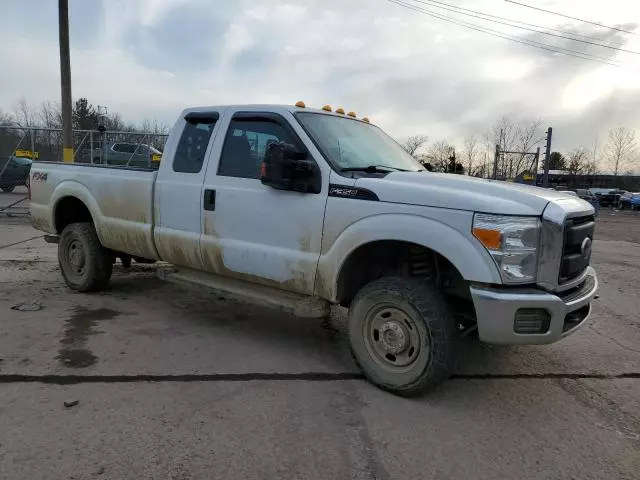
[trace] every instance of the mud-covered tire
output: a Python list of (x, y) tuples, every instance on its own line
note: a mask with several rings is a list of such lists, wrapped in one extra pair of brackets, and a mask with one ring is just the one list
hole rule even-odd
[[(367, 379), (372, 383), (383, 389), (402, 396), (413, 396), (423, 394), (449, 378), (455, 365), (457, 343), (459, 338), (456, 322), (441, 294), (435, 287), (419, 279), (391, 277), (373, 281), (361, 289), (353, 300), (349, 310), (348, 333), (353, 357)], [(387, 356), (391, 350), (392, 363)], [(401, 352), (395, 352), (400, 348), (406, 348)], [(403, 343), (397, 339), (409, 340)]]
[(113, 267), (111, 253), (101, 245), (92, 223), (73, 223), (66, 226), (61, 234), (58, 246), (58, 256), (59, 264), (64, 280), (71, 289), (81, 292), (91, 292), (101, 290), (107, 286), (111, 276)]

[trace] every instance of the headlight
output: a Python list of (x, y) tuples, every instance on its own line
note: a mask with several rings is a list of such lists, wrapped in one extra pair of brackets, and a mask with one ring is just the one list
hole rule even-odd
[(473, 235), (486, 247), (498, 267), (503, 282), (510, 284), (532, 283), (536, 281), (536, 276), (540, 222), (537, 217), (523, 217), (481, 214), (475, 214), (473, 224)]

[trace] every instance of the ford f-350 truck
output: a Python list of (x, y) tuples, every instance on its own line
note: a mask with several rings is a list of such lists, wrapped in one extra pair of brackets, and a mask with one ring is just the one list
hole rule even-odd
[(32, 223), (58, 243), (59, 268), (69, 288), (82, 292), (97, 291), (108, 285), (115, 257), (168, 261), (176, 267), (166, 278), (207, 285), (221, 292), (309, 317), (324, 317), (332, 304), (349, 308), (348, 335), (353, 356), (368, 380), (401, 396), (421, 393), (445, 380), (452, 372), (461, 335), (477, 330), (480, 341), (501, 344), (548, 344), (567, 336), (588, 319), (599, 282), (590, 262), (594, 225), (594, 208), (582, 199), (550, 190), (462, 176), (428, 172), (385, 133), (368, 121), (329, 107), (310, 109), (300, 102), (294, 106), (253, 105), (189, 108), (182, 112), (170, 134), (159, 170), (82, 164), (33, 163), (30, 185)]

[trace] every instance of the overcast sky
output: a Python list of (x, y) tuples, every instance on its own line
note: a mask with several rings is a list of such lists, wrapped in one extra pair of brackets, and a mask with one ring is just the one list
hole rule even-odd
[[(459, 143), (465, 134), (486, 132), (502, 114), (520, 118), (540, 118), (545, 126), (554, 126), (554, 148), (567, 149), (583, 144), (588, 147), (598, 135), (604, 143), (608, 127), (625, 126), (640, 130), (640, 56), (559, 39), (458, 15), (432, 7), (433, 11), (514, 36), (584, 52), (625, 63), (621, 68), (555, 54), (457, 26), (381, 0), (70, 0), (72, 87), (74, 98), (85, 96), (91, 102), (121, 113), (128, 122), (154, 117), (172, 124), (179, 111), (186, 106), (237, 103), (295, 103), (298, 99), (317, 107), (327, 103), (365, 114), (398, 139), (418, 133)], [(57, 15), (57, 0), (2, 0), (0, 38), (0, 110), (9, 111), (22, 95), (33, 104), (60, 99)], [(590, 36), (629, 50), (640, 51), (640, 35), (629, 35), (525, 8), (500, 0), (441, 0), (461, 7)], [(629, 0), (521, 0), (539, 7), (639, 32), (640, 2)], [(403, 0), (419, 6), (417, 0)]]

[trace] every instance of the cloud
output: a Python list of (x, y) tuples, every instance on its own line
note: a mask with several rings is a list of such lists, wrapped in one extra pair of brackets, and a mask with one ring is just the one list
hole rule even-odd
[[(179, 110), (189, 105), (239, 103), (293, 103), (301, 98), (311, 105), (334, 104), (368, 115), (397, 138), (419, 133), (459, 143), (466, 133), (485, 133), (500, 115), (539, 119), (554, 126), (559, 148), (571, 148), (616, 125), (640, 128), (640, 110), (635, 108), (640, 90), (638, 56), (527, 32), (505, 29), (509, 34), (632, 64), (618, 69), (520, 45), (430, 18), (384, 1), (364, 0), (246, 0), (213, 2), (206, 0), (105, 0), (101, 3), (71, 0), (73, 93), (122, 113), (131, 122), (153, 117), (171, 123)], [(0, 30), (0, 42), (16, 46), (0, 50), (0, 108), (7, 109), (23, 94), (32, 103), (59, 98), (58, 54), (55, 1), (36, 9), (36, 0), (11, 0), (3, 10), (6, 28)], [(471, 8), (548, 26), (638, 51), (640, 43), (629, 35), (514, 8), (496, 9), (494, 1), (482, 0), (465, 4)], [(610, 5), (568, 0), (549, 2), (548, 8), (566, 11), (579, 6), (580, 15), (610, 23), (640, 16), (640, 7), (618, 0), (618, 11)]]

